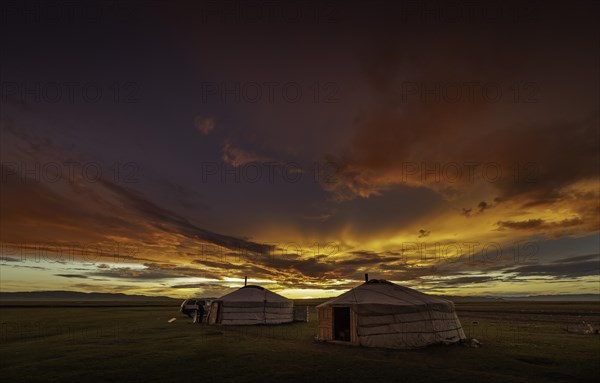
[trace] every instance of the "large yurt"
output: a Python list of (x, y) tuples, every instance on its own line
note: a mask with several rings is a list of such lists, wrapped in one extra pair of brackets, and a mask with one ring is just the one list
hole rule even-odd
[(208, 324), (233, 325), (279, 324), (292, 322), (294, 319), (294, 312), (293, 301), (259, 286), (251, 285), (247, 285), (212, 302), (210, 308), (208, 318)]
[(438, 343), (455, 343), (466, 337), (455, 311), (453, 302), (437, 297), (425, 294), (409, 288), (397, 285), (388, 281), (373, 279), (366, 282), (331, 300), (317, 306), (318, 320), (318, 339), (325, 341), (337, 341), (360, 346), (402, 349), (416, 348)]

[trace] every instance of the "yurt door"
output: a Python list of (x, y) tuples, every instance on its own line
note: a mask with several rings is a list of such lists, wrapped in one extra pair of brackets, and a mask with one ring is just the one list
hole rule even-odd
[(333, 327), (332, 312), (332, 308), (326, 307), (328, 308), (318, 308), (318, 338), (321, 340), (329, 340), (327, 341), (333, 340)]
[(351, 341), (350, 320), (350, 307), (333, 307), (333, 336), (334, 340), (345, 341)]

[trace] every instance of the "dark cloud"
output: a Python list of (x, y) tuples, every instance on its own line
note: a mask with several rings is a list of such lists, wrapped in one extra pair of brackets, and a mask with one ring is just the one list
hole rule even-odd
[[(416, 282), (422, 289), (430, 291), (434, 290), (438, 290), (442, 291), (447, 288), (458, 289), (466, 288), (470, 285), (484, 284), (490, 282), (504, 280), (501, 278), (482, 275), (474, 276), (475, 275), (452, 277), (448, 278), (448, 276), (433, 273), (430, 275), (426, 275), (428, 278), (416, 278), (413, 280), (407, 280), (407, 282)], [(461, 275), (460, 273), (456, 275)]]
[(11, 257), (6, 256), (2, 256), (1, 258), (0, 256), (0, 262), (22, 262), (23, 260)]
[(88, 276), (114, 278), (112, 279), (135, 280), (153, 280), (170, 279), (184, 277), (207, 277), (206, 271), (193, 267), (170, 264), (146, 263), (143, 268), (120, 267), (104, 268), (87, 273)]
[(190, 283), (186, 284), (180, 284), (169, 286), (172, 288), (178, 289), (183, 288), (187, 289), (194, 288), (226, 288), (228, 287), (219, 284), (209, 283)]
[(444, 286), (444, 285), (448, 286), (463, 285), (471, 284), (484, 283), (491, 281), (497, 280), (498, 278), (486, 276), (469, 276), (465, 277), (461, 277), (457, 278), (440, 280), (435, 282), (437, 284)]
[(104, 271), (100, 271), (91, 273), (92, 275), (106, 277), (115, 279), (134, 280), (146, 279), (147, 280), (154, 280), (174, 278), (182, 275), (183, 274), (174, 275), (173, 273), (156, 271), (154, 270), (142, 270), (127, 268), (115, 268), (108, 270)]
[(519, 277), (542, 276), (550, 276), (554, 278), (574, 278), (586, 276), (600, 275), (600, 254), (589, 255), (566, 258), (551, 263), (528, 265), (511, 268), (504, 271), (505, 274), (515, 274)]
[(573, 257), (565, 258), (554, 261), (554, 263), (569, 263), (582, 261), (595, 260), (600, 261), (599, 256), (600, 258), (600, 254), (589, 254), (587, 255), (575, 256)]
[(80, 274), (55, 274), (53, 275), (58, 276), (66, 278), (78, 278), (85, 279), (90, 278), (86, 275)]
[(580, 262), (578, 263), (573, 263), (557, 265), (529, 265), (507, 270), (505, 273), (516, 273), (520, 276), (551, 276), (557, 278), (573, 278), (585, 276), (599, 275), (600, 273), (599, 262)]
[(49, 270), (49, 268), (38, 266), (21, 265), (11, 264), (4, 264), (4, 267), (19, 268), (37, 269), (40, 270)]
[(544, 224), (544, 220), (540, 219), (530, 219), (526, 221), (500, 221), (496, 224), (502, 229), (510, 229), (525, 230), (529, 229), (538, 228)]
[(478, 205), (478, 209), (479, 213), (483, 213), (486, 210), (492, 207), (493, 206), (484, 201), (481, 201)]
[(527, 230), (544, 228), (551, 229), (558, 229), (567, 228), (580, 225), (584, 223), (582, 219), (575, 217), (577, 218), (565, 219), (560, 221), (554, 222), (547, 222), (542, 219), (531, 219), (524, 221), (502, 221), (496, 222), (500, 230), (504, 229), (523, 230)]
[(380, 264), (390, 264), (402, 261), (404, 260), (403, 256), (399, 253), (379, 253), (371, 251), (363, 250), (358, 251), (351, 251), (352, 258), (339, 261), (335, 262), (336, 265), (351, 266), (374, 266)]
[(416, 266), (409, 264), (384, 264), (379, 264), (379, 268), (385, 273), (395, 272), (397, 276), (403, 276), (399, 279), (406, 279), (404, 278), (414, 279), (423, 276), (433, 275), (433, 272), (437, 270), (431, 266)]
[[(466, 217), (470, 217), (474, 215), (478, 215), (482, 214), (487, 210), (495, 206), (496, 205), (488, 203), (485, 201), (481, 201), (477, 206), (477, 210), (475, 214), (472, 214), (473, 210), (473, 208), (461, 208), (460, 214)], [(497, 197), (495, 200), (496, 203), (500, 201)]]
[(207, 242), (230, 249), (242, 249), (255, 252), (266, 253), (270, 251), (272, 246), (260, 244), (229, 236), (214, 233), (200, 228), (191, 223), (188, 219), (159, 206), (143, 197), (140, 193), (113, 183), (102, 180), (102, 184), (115, 193), (125, 202), (128, 207), (137, 210), (140, 214), (157, 228), (179, 234), (184, 234), (190, 238)]
[(573, 218), (569, 219), (565, 219), (561, 221), (552, 223), (550, 224), (557, 227), (568, 227), (580, 225), (584, 223), (583, 219), (577, 218)]

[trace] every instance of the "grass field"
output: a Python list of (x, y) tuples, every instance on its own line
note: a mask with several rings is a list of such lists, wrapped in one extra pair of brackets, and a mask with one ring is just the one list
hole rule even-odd
[[(564, 327), (585, 321), (597, 327), (600, 321), (600, 303), (485, 302), (457, 304), (458, 313), (468, 336), (478, 338), (483, 344), (481, 348), (473, 348), (460, 345), (436, 346), (410, 351), (374, 349), (318, 343), (313, 340), (316, 326), (313, 309), (310, 322), (276, 326), (218, 327), (192, 324), (188, 318), (180, 315), (177, 307), (169, 305), (110, 305), (106, 307), (99, 303), (88, 305), (67, 304), (60, 308), (47, 304), (33, 308), (4, 306), (0, 309), (0, 382), (137, 382), (192, 381), (221, 382), (365, 382), (371, 381), (426, 382), (467, 382), (596, 381), (600, 374), (600, 336), (575, 334), (564, 331)], [(172, 317), (178, 318), (173, 324), (166, 323)]]

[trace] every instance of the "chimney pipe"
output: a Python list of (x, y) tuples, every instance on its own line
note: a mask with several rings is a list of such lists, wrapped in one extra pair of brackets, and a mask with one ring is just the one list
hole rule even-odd
[(368, 282), (369, 280), (368, 273), (365, 273), (365, 282)]
[(247, 276), (245, 276), (244, 286), (248, 285), (247, 284)]

